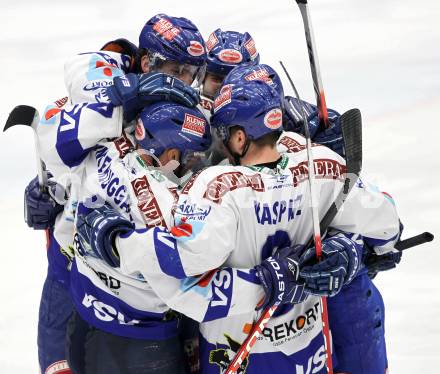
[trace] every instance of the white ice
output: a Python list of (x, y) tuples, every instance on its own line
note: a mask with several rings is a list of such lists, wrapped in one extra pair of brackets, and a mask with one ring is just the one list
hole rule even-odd
[[(437, 0), (427, 0), (422, 2), (389, 0), (310, 0), (310, 5), (328, 106), (342, 112), (353, 107), (362, 109), (364, 124), (364, 173), (395, 197), (401, 218), (406, 227), (404, 237), (430, 230), (438, 237), (436, 242), (406, 251), (399, 269), (377, 276), (377, 282), (386, 302), (386, 330), (390, 368), (391, 373), (437, 373), (440, 356), (440, 328), (437, 320), (440, 315), (440, 255), (437, 242), (440, 238), (439, 220), (440, 146), (440, 28), (438, 24), (440, 9)], [(188, 17), (197, 24), (205, 37), (216, 28), (249, 31), (255, 39), (263, 61), (278, 69), (278, 60), (283, 60), (289, 69), (304, 99), (314, 100), (302, 23), (299, 11), (294, 1), (238, 1), (226, 0), (215, 2), (161, 0), (153, 5), (151, 1), (117, 0), (67, 2), (44, 0), (2, 0), (0, 16), (0, 124), (4, 124), (10, 110), (17, 104), (28, 104), (43, 109), (47, 103), (64, 96), (63, 63), (67, 57), (80, 52), (96, 50), (107, 41), (119, 37), (125, 37), (137, 42), (138, 33), (146, 20), (158, 12)], [(22, 217), (22, 197), (25, 186), (36, 173), (32, 133), (27, 128), (15, 128), (0, 136), (0, 236), (2, 241), (0, 275), (1, 298), (0, 309), (0, 373), (38, 373), (36, 333), (39, 298), (46, 271), (45, 244), (44, 234), (27, 229)]]

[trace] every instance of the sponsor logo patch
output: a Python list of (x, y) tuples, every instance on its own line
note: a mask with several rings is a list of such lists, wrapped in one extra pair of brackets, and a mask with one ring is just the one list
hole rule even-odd
[(211, 34), (208, 39), (206, 43), (206, 48), (209, 53), (212, 49), (213, 49), (215, 45), (217, 45), (219, 41), (218, 40), (217, 35), (216, 37), (215, 33), (211, 33)]
[(68, 97), (67, 96), (55, 101), (55, 105), (59, 108), (61, 108), (67, 103), (68, 99)]
[(193, 56), (197, 57), (203, 55), (205, 51), (203, 45), (197, 41), (192, 40), (191, 42), (190, 40), (190, 45), (187, 49), (188, 53)]
[(260, 69), (254, 71), (247, 75), (245, 77), (246, 80), (249, 81), (259, 80), (267, 83), (272, 86), (273, 82), (269, 75), (268, 71), (264, 68), (258, 68)]
[(185, 112), (184, 124), (183, 122), (182, 128), (182, 132), (191, 134), (201, 138), (202, 137), (204, 136), (206, 127), (206, 121), (202, 118), (186, 113)]
[(282, 113), (280, 109), (278, 108), (274, 108), (276, 109), (273, 109), (267, 113), (266, 114), (263, 121), (265, 126), (273, 130), (279, 129), (282, 125)]
[(164, 18), (160, 18), (153, 26), (153, 30), (166, 39), (166, 40), (171, 41), (178, 35), (180, 34), (181, 30), (175, 27), (174, 26), (171, 22)]
[(136, 127), (135, 130), (135, 136), (138, 141), (143, 141), (141, 140), (145, 139), (145, 129), (142, 120), (139, 118), (137, 121)]
[(224, 49), (218, 54), (218, 58), (222, 61), (226, 63), (235, 64), (237, 64), (241, 62), (243, 58), (242, 54), (238, 51), (234, 49)]
[(249, 175), (245, 175), (240, 172), (229, 172), (220, 175), (215, 178), (208, 183), (207, 188), (205, 192), (203, 197), (209, 200), (219, 204), (221, 203), (223, 197), (229, 192), (240, 188), (244, 188), (248, 187), (255, 191), (259, 192), (263, 192), (265, 189), (263, 181), (260, 174)]
[(196, 179), (200, 174), (203, 171), (201, 170), (191, 176), (191, 177), (187, 182), (181, 191), (180, 194), (188, 194), (189, 191), (193, 186)]
[[(319, 179), (332, 179), (343, 180), (346, 172), (346, 166), (339, 163), (335, 160), (331, 159), (314, 159), (314, 165), (315, 177)], [(292, 174), (294, 187), (308, 179), (308, 161), (303, 161), (296, 166), (289, 168)]]
[(130, 140), (127, 137), (125, 133), (123, 133), (122, 136), (114, 140), (113, 142), (119, 154), (119, 158), (123, 158), (127, 154), (134, 149), (134, 147)]
[(72, 373), (70, 369), (66, 360), (61, 360), (51, 364), (51, 365), (47, 367), (44, 373), (45, 374), (70, 374)]
[(215, 98), (214, 103), (214, 113), (224, 106), (230, 103), (231, 102), (232, 92), (232, 85), (224, 85), (220, 91), (219, 95)]
[(258, 52), (255, 45), (255, 41), (251, 38), (244, 44), (244, 46), (250, 55), (252, 60), (253, 60), (257, 57), (258, 53)]
[(143, 176), (132, 181), (131, 183), (135, 194), (138, 200), (138, 204), (137, 205), (141, 213), (148, 228), (159, 226), (167, 227), (156, 198), (153, 193), (149, 182), (146, 176)]

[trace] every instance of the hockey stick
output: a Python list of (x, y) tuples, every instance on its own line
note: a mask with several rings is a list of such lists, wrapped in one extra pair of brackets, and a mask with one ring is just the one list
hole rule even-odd
[[(361, 126), (361, 117), (358, 109), (353, 109), (341, 115), (341, 126), (343, 130), (344, 144), (347, 144), (346, 161), (347, 171), (343, 189), (347, 196), (353, 184), (346, 180), (351, 176), (359, 174), (362, 162)], [(242, 363), (249, 354), (253, 346), (262, 332), (264, 328), (280, 304), (280, 302), (277, 302), (273, 305), (265, 309), (258, 320), (252, 328), (249, 334), (242, 344), (224, 374), (236, 373)], [(337, 213), (337, 209), (332, 209), (332, 218), (329, 223)], [(345, 201), (346, 196), (337, 195), (341, 201)], [(335, 204), (337, 208), (341, 206), (342, 203)], [(344, 186), (350, 186), (347, 188)]]
[(397, 242), (394, 248), (400, 251), (401, 251), (420, 245), (425, 243), (430, 242), (434, 239), (434, 235), (428, 232), (424, 232), (424, 233), (411, 237), (401, 241)]
[(317, 103), (317, 105), (321, 128), (329, 128), (328, 113), (326, 103), (320, 71), (315, 42), (307, 0), (296, 0), (302, 16), (304, 27), (309, 58), (311, 71)]
[(40, 191), (44, 192), (47, 188), (47, 176), (44, 163), (40, 158), (39, 141), (38, 143), (37, 129), (40, 119), (38, 111), (33, 107), (25, 105), (19, 105), (14, 108), (9, 115), (3, 130), (4, 132), (10, 128), (17, 125), (22, 125), (30, 127), (33, 129), (34, 133), (35, 148), (37, 165), (38, 181), (39, 181)]

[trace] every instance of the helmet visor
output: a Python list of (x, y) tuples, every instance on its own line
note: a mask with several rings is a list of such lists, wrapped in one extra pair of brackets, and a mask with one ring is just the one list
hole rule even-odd
[(204, 78), (206, 70), (206, 65), (198, 66), (187, 64), (183, 64), (177, 61), (167, 59), (160, 55), (156, 53), (150, 56), (150, 70), (164, 73), (175, 77), (181, 80), (187, 84), (191, 85), (195, 82), (202, 83)]

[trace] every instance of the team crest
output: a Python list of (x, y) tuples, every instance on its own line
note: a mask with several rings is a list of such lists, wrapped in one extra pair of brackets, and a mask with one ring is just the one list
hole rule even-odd
[[(241, 344), (234, 340), (228, 335), (224, 334), (228, 344), (228, 348), (219, 348), (211, 351), (209, 355), (209, 363), (213, 364), (218, 365), (220, 369), (220, 373), (224, 373), (227, 368), (233, 359), (240, 348)], [(246, 370), (249, 363), (249, 357), (246, 357), (243, 361), (235, 373), (239, 374), (245, 374)]]

